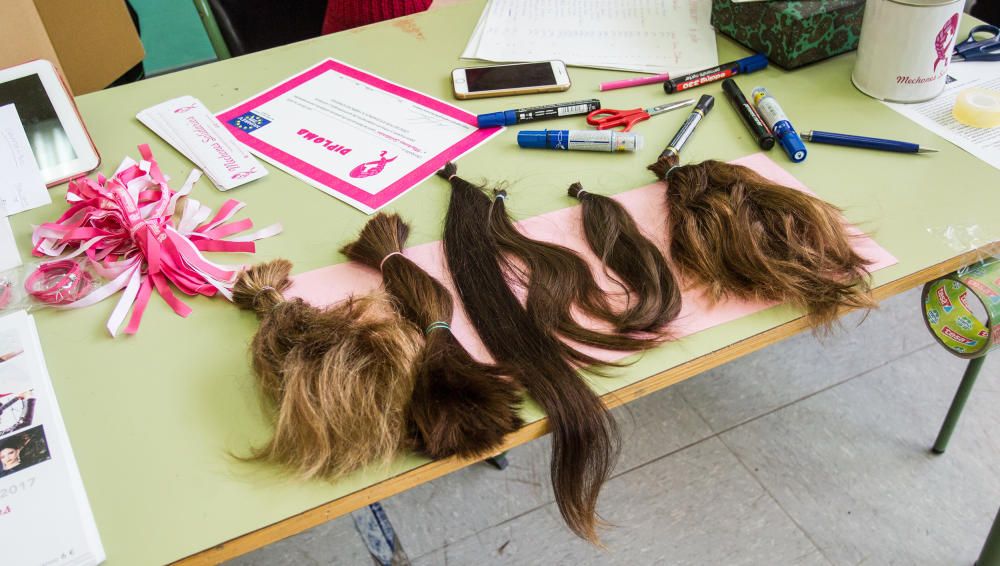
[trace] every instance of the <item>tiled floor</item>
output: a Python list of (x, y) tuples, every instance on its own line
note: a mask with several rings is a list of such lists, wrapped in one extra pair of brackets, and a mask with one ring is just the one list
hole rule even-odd
[[(577, 539), (564, 528), (554, 505), (548, 479), (548, 440), (543, 438), (512, 451), (506, 472), (480, 464), (388, 499), (383, 503), (410, 557), (416, 565), (515, 564), (613, 564), (817, 566), (844, 565), (972, 565), (1000, 502), (1000, 362), (987, 362), (946, 456), (933, 456), (928, 451), (965, 366), (933, 343), (920, 318), (916, 291), (893, 298), (855, 328), (861, 317), (851, 317), (843, 330), (822, 340), (806, 333), (615, 410), (626, 442), (615, 476), (603, 489), (601, 514), (613, 525), (602, 533), (607, 548), (601, 551)], [(230, 565), (371, 564), (349, 518), (345, 517), (232, 561)]]

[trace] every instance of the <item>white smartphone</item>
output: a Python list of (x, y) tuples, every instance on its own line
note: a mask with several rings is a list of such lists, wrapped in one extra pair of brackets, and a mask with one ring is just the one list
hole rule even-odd
[(549, 61), (545, 62), (509, 64), (455, 69), (452, 74), (455, 98), (465, 99), (561, 91), (567, 90), (571, 85), (566, 65), (560, 61)]
[(100, 158), (77, 110), (72, 96), (52, 64), (45, 60), (36, 60), (6, 69), (0, 69), (0, 106), (14, 104), (45, 183), (50, 187), (94, 170), (99, 164)]

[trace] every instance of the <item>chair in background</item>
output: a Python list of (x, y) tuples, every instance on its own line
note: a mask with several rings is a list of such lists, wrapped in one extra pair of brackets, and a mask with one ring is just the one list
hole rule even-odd
[(288, 0), (281, 2), (270, 0), (192, 0), (219, 60), (238, 56), (319, 36), (321, 32), (327, 0)]

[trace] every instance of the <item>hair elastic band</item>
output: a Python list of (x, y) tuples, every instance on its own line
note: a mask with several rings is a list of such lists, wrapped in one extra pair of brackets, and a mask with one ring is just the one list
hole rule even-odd
[(582, 199), (583, 195), (588, 193), (589, 192), (583, 189), (579, 189), (576, 195), (576, 197), (578, 200)]
[(255, 294), (253, 299), (255, 303), (259, 297), (264, 293), (268, 291), (277, 291), (274, 286), (266, 285), (260, 288)]
[(450, 183), (456, 176), (457, 178), (457, 173), (450, 175), (447, 179)]
[(430, 324), (424, 331), (425, 335), (429, 335), (431, 331), (438, 329), (445, 329), (450, 331), (450, 326), (447, 322), (443, 321), (435, 321)]
[(26, 291), (30, 296), (43, 303), (53, 305), (62, 305), (72, 303), (84, 297), (92, 290), (93, 278), (88, 272), (84, 271), (77, 262), (70, 260), (61, 260), (39, 265), (26, 279), (24, 285)]
[(506, 201), (507, 195), (504, 193), (496, 193), (494, 196), (494, 200), (498, 199), (502, 199), (505, 201)]
[(388, 259), (396, 255), (403, 255), (402, 252), (398, 251), (394, 251), (384, 257), (380, 263), (379, 266), (380, 271), (382, 270), (385, 263)]
[(681, 165), (675, 165), (668, 168), (668, 169), (664, 175), (664, 180), (665, 180), (669, 177), (670, 173), (670, 172), (679, 167), (681, 167)]

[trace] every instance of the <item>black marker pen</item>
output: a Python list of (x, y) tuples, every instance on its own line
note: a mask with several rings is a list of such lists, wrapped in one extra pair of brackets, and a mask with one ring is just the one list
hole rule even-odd
[(722, 90), (750, 132), (761, 149), (770, 150), (775, 144), (775, 139), (757, 112), (747, 99), (733, 79), (725, 79), (722, 84)]
[(758, 53), (738, 60), (722, 64), (715, 67), (671, 79), (663, 83), (664, 90), (669, 94), (686, 90), (724, 79), (734, 75), (754, 72), (765, 68), (769, 65), (766, 56)]
[(588, 114), (593, 111), (602, 108), (599, 99), (590, 99), (554, 104), (524, 108), (477, 115), (477, 124), (479, 128), (515, 125), (524, 122), (558, 118), (568, 116)]

